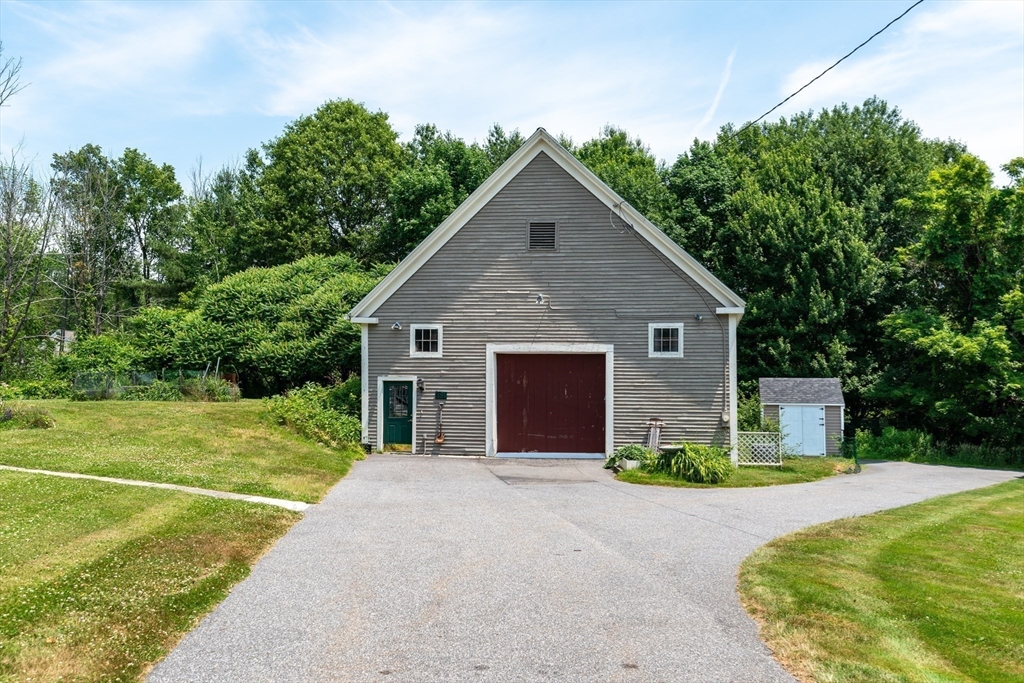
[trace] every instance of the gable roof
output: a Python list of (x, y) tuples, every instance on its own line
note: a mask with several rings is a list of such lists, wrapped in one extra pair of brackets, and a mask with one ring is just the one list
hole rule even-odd
[(624, 200), (565, 149), (544, 128), (538, 128), (535, 133), (366, 296), (350, 312), (350, 319), (369, 317), (502, 189), (539, 154), (545, 153), (603, 203), (617, 212), (623, 220), (632, 224), (636, 232), (709, 293), (726, 308), (737, 309), (729, 312), (742, 312), (745, 302), (684, 250)]
[(759, 378), (760, 399), (762, 404), (772, 405), (777, 404), (802, 404), (844, 406), (845, 404), (839, 379), (835, 378)]

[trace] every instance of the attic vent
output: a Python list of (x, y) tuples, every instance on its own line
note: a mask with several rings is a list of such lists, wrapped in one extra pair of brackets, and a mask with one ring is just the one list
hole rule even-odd
[(534, 251), (554, 251), (556, 248), (556, 222), (531, 222), (529, 225), (529, 250)]

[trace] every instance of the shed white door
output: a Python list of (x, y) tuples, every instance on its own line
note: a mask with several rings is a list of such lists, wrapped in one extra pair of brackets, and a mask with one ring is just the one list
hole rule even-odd
[(821, 456), (825, 455), (825, 411), (824, 406), (816, 406), (796, 405), (796, 406), (780, 406), (780, 425), (782, 430), (784, 443), (788, 452), (800, 455), (814, 455)]

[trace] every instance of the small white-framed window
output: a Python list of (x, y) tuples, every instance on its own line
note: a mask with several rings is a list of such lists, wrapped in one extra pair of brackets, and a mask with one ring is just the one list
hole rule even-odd
[(443, 325), (417, 325), (410, 325), (410, 356), (424, 358), (440, 358), (443, 354)]
[(683, 357), (683, 323), (649, 323), (649, 357)]

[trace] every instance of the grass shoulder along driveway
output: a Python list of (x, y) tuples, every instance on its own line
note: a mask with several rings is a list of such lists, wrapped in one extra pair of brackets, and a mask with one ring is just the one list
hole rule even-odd
[(57, 424), (51, 429), (22, 429), (0, 431), (0, 464), (189, 486), (315, 503), (338, 481), (361, 454), (357, 448), (339, 450), (316, 444), (273, 423), (261, 401), (247, 400), (231, 403), (149, 402), (113, 401), (79, 402), (53, 400), (23, 403), (48, 410)]
[(740, 567), (739, 591), (745, 607), (760, 624), (761, 635), (783, 665), (801, 680), (840, 683), (859, 681), (915, 682), (976, 681), (1007, 683), (1024, 679), (1024, 482), (1021, 478), (991, 487), (943, 497), (889, 511), (819, 525), (776, 540), (757, 550)]
[(244, 577), (252, 565), (301, 515), (277, 508), (168, 491), (5, 471), (0, 473), (0, 681), (136, 681)]
[(851, 459), (832, 457), (801, 457), (784, 459), (781, 467), (753, 466), (744, 466), (735, 470), (726, 481), (716, 485), (691, 483), (663, 473), (648, 473), (636, 469), (623, 471), (616, 475), (616, 479), (629, 483), (663, 486), (698, 488), (730, 488), (753, 487), (809, 482), (817, 480), (840, 473), (851, 472), (854, 465)]

